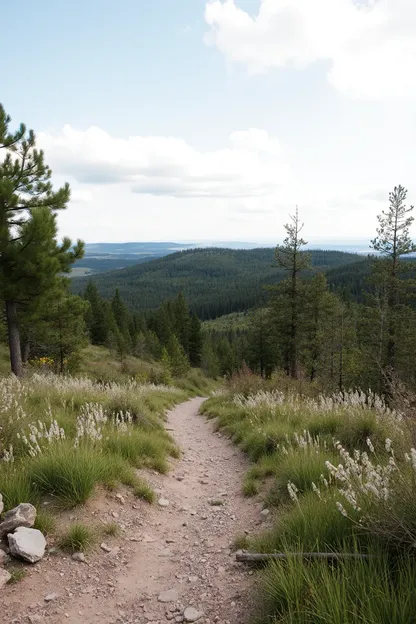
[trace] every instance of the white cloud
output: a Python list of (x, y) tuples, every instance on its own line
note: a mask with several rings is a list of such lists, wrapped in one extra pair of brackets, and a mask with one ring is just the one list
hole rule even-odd
[(134, 136), (126, 139), (113, 137), (100, 128), (92, 127), (85, 131), (77, 131), (67, 124), (58, 135), (43, 133), (38, 134), (39, 145), (45, 150), (47, 159), (55, 173), (69, 177), (81, 184), (95, 185), (124, 184), (134, 193), (158, 196), (185, 197), (209, 197), (226, 198), (260, 196), (271, 194), (289, 179), (289, 167), (284, 161), (278, 140), (268, 135), (266, 131), (253, 128), (232, 133), (229, 138), (229, 146), (210, 151), (197, 150), (179, 138), (156, 136)]
[(229, 61), (245, 65), (250, 73), (263, 73), (273, 68), (291, 68), (302, 70), (317, 62), (328, 63), (328, 79), (333, 86), (350, 96), (362, 98), (374, 98), (416, 96), (416, 74), (414, 67), (416, 56), (416, 2), (412, 0), (261, 0), (257, 15), (252, 16), (238, 6), (238, 0), (211, 0), (206, 4), (205, 19), (210, 28), (206, 36), (206, 42), (216, 46)]

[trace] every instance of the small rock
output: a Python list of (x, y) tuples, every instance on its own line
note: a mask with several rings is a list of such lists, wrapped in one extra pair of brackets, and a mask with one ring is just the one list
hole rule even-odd
[(125, 504), (125, 500), (124, 498), (121, 494), (117, 494), (116, 497), (123, 506)]
[(264, 509), (260, 512), (263, 517), (267, 517), (270, 513), (270, 510), (266, 508)]
[(119, 517), (119, 513), (114, 511), (113, 511), (111, 515), (112, 515), (113, 518), (118, 519)]
[(202, 618), (204, 614), (193, 607), (189, 607), (184, 610), (183, 617), (184, 615), (184, 621), (189, 623), (196, 622), (201, 618)]
[(162, 507), (166, 507), (169, 506), (169, 500), (168, 500), (164, 498), (160, 498), (158, 501), (158, 505)]
[(72, 554), (72, 560), (79, 562), (86, 562), (86, 559), (84, 553), (80, 552), (76, 552)]
[(16, 507), (8, 511), (4, 516), (3, 522), (0, 523), (0, 538), (8, 533), (12, 533), (17, 527), (33, 527), (36, 517), (36, 508), (29, 503), (21, 503)]
[(108, 553), (111, 552), (112, 549), (106, 544), (105, 543), (101, 543), (100, 546), (100, 548), (104, 551)]
[(1, 494), (0, 495), (0, 516), (3, 511), (4, 507), (3, 498)]
[(16, 529), (14, 533), (9, 533), (7, 537), (8, 537), (9, 548), (12, 555), (17, 556), (31, 563), (34, 563), (40, 560), (44, 556), (46, 545), (46, 541), (44, 536), (39, 530), (21, 526)]
[(46, 595), (44, 598), (45, 602), (51, 602), (56, 600), (59, 598), (59, 594), (55, 593), (53, 593)]
[(178, 594), (177, 590), (173, 589), (169, 589), (160, 593), (158, 597), (158, 601), (162, 603), (175, 602), (178, 600)]
[(183, 481), (184, 479), (184, 477), (182, 476), (177, 476), (175, 477), (177, 481)]
[(4, 585), (6, 585), (11, 578), (11, 574), (6, 570), (2, 568), (0, 568), (0, 589), (4, 587)]

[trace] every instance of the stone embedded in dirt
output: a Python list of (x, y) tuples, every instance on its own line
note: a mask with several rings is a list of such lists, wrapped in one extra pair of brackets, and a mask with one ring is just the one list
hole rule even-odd
[(108, 553), (111, 552), (112, 549), (106, 544), (105, 543), (101, 543), (100, 546), (100, 548), (104, 551)]
[(266, 508), (264, 509), (260, 512), (263, 517), (267, 517), (270, 513), (270, 510)]
[(0, 568), (0, 589), (1, 589), (8, 583), (11, 578), (11, 574), (6, 570), (2, 568)]
[(19, 527), (33, 527), (36, 517), (36, 508), (29, 503), (21, 503), (16, 507), (8, 511), (4, 516), (3, 522), (0, 523), (0, 538), (6, 534), (12, 532)]
[(179, 598), (178, 591), (174, 589), (170, 589), (160, 593), (158, 597), (158, 601), (162, 603), (176, 602)]
[(79, 562), (86, 562), (86, 559), (84, 553), (80, 552), (76, 552), (72, 554), (72, 560)]
[(52, 594), (49, 594), (44, 597), (44, 601), (47, 602), (51, 602), (56, 600), (59, 598), (59, 594), (55, 593), (50, 593)]
[(46, 545), (46, 540), (42, 533), (39, 530), (21, 526), (16, 529), (14, 533), (9, 533), (7, 537), (8, 537), (9, 548), (12, 555), (19, 557), (31, 563), (35, 563), (44, 557)]
[(177, 481), (181, 481), (180, 482), (184, 480), (184, 476), (179, 476), (179, 475), (175, 477)]
[(0, 567), (3, 566), (4, 566), (5, 562), (6, 564), (9, 558), (5, 551), (4, 551), (0, 549)]
[(193, 607), (189, 607), (184, 610), (183, 616), (185, 622), (189, 623), (196, 622), (201, 618), (202, 618), (204, 614)]
[(166, 507), (170, 505), (169, 500), (168, 500), (164, 498), (160, 498), (158, 501), (158, 505), (162, 507)]
[(3, 498), (0, 492), (0, 514), (2, 513), (4, 508)]
[(117, 494), (116, 497), (121, 504), (124, 505), (125, 503), (125, 499), (121, 494)]

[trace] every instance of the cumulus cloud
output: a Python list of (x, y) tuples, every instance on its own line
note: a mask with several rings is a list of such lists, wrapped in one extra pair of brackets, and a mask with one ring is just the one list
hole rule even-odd
[(126, 185), (135, 193), (159, 196), (184, 197), (207, 197), (230, 198), (268, 195), (287, 182), (289, 177), (289, 168), (283, 157), (279, 141), (263, 130), (255, 129), (234, 132), (229, 136), (228, 146), (215, 150), (198, 150), (179, 138), (155, 136), (134, 136), (126, 139), (113, 137), (100, 128), (92, 127), (85, 131), (78, 131), (67, 124), (59, 134), (40, 133), (38, 137), (40, 146), (44, 149), (55, 173), (70, 177), (79, 183), (92, 185), (121, 184)]
[(273, 68), (290, 68), (302, 70), (317, 62), (325, 62), (328, 67), (328, 79), (333, 86), (350, 96), (362, 98), (372, 98), (416, 96), (416, 74), (413, 69), (416, 56), (416, 3), (412, 0), (261, 0), (257, 15), (253, 16), (239, 7), (238, 0), (209, 0), (205, 10), (205, 19), (210, 28), (205, 38), (206, 42), (216, 46), (229, 61), (245, 65), (250, 73), (263, 73)]

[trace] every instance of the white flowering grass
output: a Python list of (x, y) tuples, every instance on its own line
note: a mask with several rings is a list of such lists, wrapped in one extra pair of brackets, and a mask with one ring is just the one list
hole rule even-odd
[[(150, 466), (165, 473), (168, 469), (167, 455), (178, 455), (178, 450), (164, 431), (164, 410), (187, 397), (177, 388), (129, 380), (124, 383), (96, 383), (88, 378), (63, 377), (50, 374), (35, 374), (22, 380), (12, 377), (0, 379), (0, 491), (3, 495), (7, 509), (23, 501), (36, 503), (44, 496), (52, 497), (52, 501), (61, 507), (71, 507), (85, 502), (99, 484), (113, 486), (121, 480), (133, 487), (140, 488), (140, 483), (135, 477), (132, 466)], [(148, 491), (143, 497), (150, 500), (151, 495)]]

